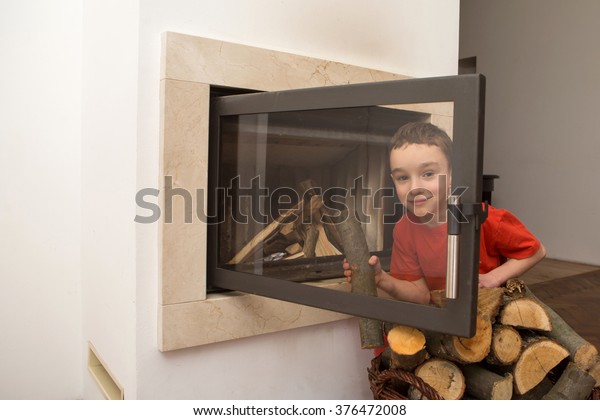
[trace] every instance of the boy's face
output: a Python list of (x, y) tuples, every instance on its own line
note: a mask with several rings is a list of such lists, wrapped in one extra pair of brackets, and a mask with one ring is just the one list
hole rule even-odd
[(429, 225), (434, 225), (446, 220), (447, 196), (447, 190), (451, 180), (449, 162), (439, 147), (419, 144), (409, 144), (399, 148), (393, 149), (390, 154), (391, 173), (394, 183), (396, 192), (402, 204), (412, 213), (425, 223)]

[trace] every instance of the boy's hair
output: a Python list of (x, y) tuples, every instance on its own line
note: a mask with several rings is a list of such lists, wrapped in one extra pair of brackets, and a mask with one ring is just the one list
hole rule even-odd
[(439, 147), (445, 156), (450, 167), (452, 160), (452, 141), (445, 131), (430, 123), (422, 122), (410, 122), (400, 127), (391, 139), (390, 150), (401, 148), (410, 144), (420, 144)]

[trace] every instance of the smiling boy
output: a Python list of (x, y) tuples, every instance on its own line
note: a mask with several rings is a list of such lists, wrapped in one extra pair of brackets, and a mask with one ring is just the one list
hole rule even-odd
[[(394, 226), (391, 264), (389, 274), (382, 270), (378, 257), (372, 256), (368, 262), (375, 270), (374, 280), (378, 288), (397, 299), (418, 303), (430, 303), (431, 291), (444, 289), (446, 276), (447, 230), (446, 220), (447, 196), (452, 176), (451, 169), (452, 141), (443, 130), (429, 123), (415, 122), (402, 126), (391, 139), (390, 166), (396, 194), (406, 210), (405, 215)], [(520, 276), (545, 257), (545, 249), (538, 239), (510, 212), (488, 206), (488, 217), (481, 227), (480, 244), (479, 287), (501, 287), (507, 280)], [(344, 262), (344, 275), (349, 278), (352, 274), (349, 263)]]

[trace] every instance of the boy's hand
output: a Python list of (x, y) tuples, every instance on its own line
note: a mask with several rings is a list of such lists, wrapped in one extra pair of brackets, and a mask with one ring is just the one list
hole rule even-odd
[(479, 274), (478, 281), (479, 285), (478, 283), (479, 288), (491, 288), (498, 287), (502, 286), (502, 282), (501, 279), (496, 278), (492, 272), (489, 273), (485, 274)]
[[(374, 269), (374, 281), (377, 287), (378, 286), (382, 278), (383, 271), (378, 257), (376, 256), (371, 256), (368, 262)], [(344, 276), (347, 278), (348, 282), (351, 282), (352, 271), (350, 263), (349, 264), (345, 258), (343, 265), (344, 272)]]

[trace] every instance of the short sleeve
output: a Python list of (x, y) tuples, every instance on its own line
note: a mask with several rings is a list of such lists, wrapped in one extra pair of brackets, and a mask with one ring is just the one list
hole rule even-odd
[(540, 242), (515, 215), (508, 211), (504, 210), (500, 210), (501, 212), (499, 222), (496, 227), (496, 231), (494, 236), (497, 248), (500, 254), (507, 258), (521, 259), (530, 257), (536, 253), (540, 248)]

